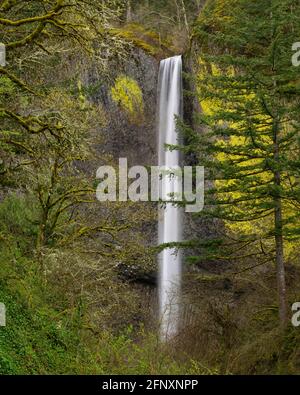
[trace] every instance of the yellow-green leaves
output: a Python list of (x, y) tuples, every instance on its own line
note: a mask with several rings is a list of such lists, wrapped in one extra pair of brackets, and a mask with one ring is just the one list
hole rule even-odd
[(5, 76), (1, 76), (0, 79), (0, 98), (4, 97), (5, 95), (7, 99), (7, 96), (13, 94), (15, 91), (15, 87), (13, 83), (9, 78)]
[(136, 123), (140, 123), (143, 118), (144, 108), (143, 95), (141, 90), (138, 84), (135, 80), (123, 75), (121, 75), (116, 79), (114, 87), (111, 88), (111, 96), (114, 102), (117, 103), (128, 116), (131, 122)]

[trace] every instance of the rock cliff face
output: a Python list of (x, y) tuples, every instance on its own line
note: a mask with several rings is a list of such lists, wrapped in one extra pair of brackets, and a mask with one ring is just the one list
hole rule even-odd
[[(98, 167), (103, 164), (103, 155), (111, 154), (114, 163), (118, 163), (119, 158), (128, 158), (128, 167), (135, 166), (157, 166), (157, 130), (156, 123), (157, 87), (159, 60), (139, 48), (135, 47), (122, 63), (112, 63), (109, 72), (109, 79), (103, 77), (101, 68), (95, 63), (90, 63), (83, 71), (81, 77), (83, 85), (87, 87), (92, 86), (96, 87), (90, 96), (90, 100), (103, 108), (106, 119), (105, 125), (101, 130), (104, 142), (95, 147)], [(152, 266), (146, 269), (137, 257), (128, 265), (120, 262), (118, 269), (120, 275), (124, 280), (132, 283), (141, 284), (142, 288), (149, 287), (155, 287), (157, 270)], [(122, 105), (122, 95), (119, 103), (112, 93), (118, 79), (129, 80), (129, 84), (122, 86), (122, 94), (126, 95), (131, 96), (130, 83), (142, 94), (142, 101), (133, 104), (137, 113), (132, 116)], [(157, 220), (155, 219), (144, 225), (142, 229), (138, 230), (143, 236), (143, 244), (147, 246), (157, 246)], [(145, 205), (151, 204), (155, 217), (156, 211), (156, 204), (145, 203)], [(138, 210), (142, 209), (140, 204)]]
[[(110, 71), (110, 82), (98, 83), (103, 80), (101, 73), (101, 69), (97, 69), (97, 64), (91, 64), (83, 73), (81, 77), (85, 86), (99, 86), (91, 95), (92, 102), (101, 104), (106, 113), (107, 123), (103, 131), (105, 141), (103, 146), (99, 150), (99, 156), (104, 150), (112, 154), (115, 159), (122, 157), (128, 159), (129, 166), (136, 165), (157, 165), (158, 162), (157, 157), (157, 89), (159, 66), (159, 60), (139, 48), (134, 48), (126, 60), (121, 64), (112, 64)], [(143, 100), (143, 110), (136, 120), (132, 120), (121, 107), (112, 97), (111, 90), (115, 80), (120, 76), (126, 76), (137, 82), (138, 85), (142, 92)], [(201, 110), (197, 100), (190, 95), (184, 95), (184, 118), (186, 123), (193, 126), (193, 113)], [(192, 71), (190, 60), (184, 57), (183, 65), (184, 69), (184, 73), (191, 73)], [(189, 80), (184, 78), (184, 91), (192, 91), (194, 88)], [(186, 158), (185, 164), (193, 164), (193, 158)]]
[[(157, 161), (156, 115), (156, 110), (157, 82), (159, 62), (153, 57), (138, 48), (132, 50), (130, 55), (124, 64), (115, 65), (115, 70), (112, 70), (112, 85), (104, 84), (93, 94), (92, 100), (101, 104), (106, 112), (107, 124), (103, 131), (105, 141), (104, 145), (101, 149), (111, 153), (116, 160), (119, 158), (128, 158), (128, 166), (139, 165), (156, 165)], [(114, 83), (113, 80), (123, 75), (135, 81), (141, 90), (143, 98), (143, 109), (140, 107), (140, 114), (134, 119), (130, 119), (130, 117), (112, 97), (111, 93), (111, 89)], [(91, 85), (96, 84), (99, 77), (99, 70), (97, 71), (94, 66), (86, 75), (86, 84)]]

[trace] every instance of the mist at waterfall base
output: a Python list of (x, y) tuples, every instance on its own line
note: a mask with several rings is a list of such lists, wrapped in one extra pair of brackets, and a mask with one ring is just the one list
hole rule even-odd
[[(180, 151), (166, 148), (166, 144), (174, 145), (178, 144), (178, 134), (176, 130), (176, 117), (182, 117), (182, 59), (180, 55), (163, 60), (160, 64), (158, 88), (158, 138), (159, 144), (158, 148), (159, 166), (163, 166), (171, 171), (180, 165)], [(165, 248), (159, 255), (159, 302), (160, 336), (163, 341), (167, 340), (173, 337), (178, 333), (180, 320), (180, 296), (182, 265), (182, 259), (180, 250), (173, 248)], [(182, 209), (171, 203), (167, 203), (159, 208), (158, 234), (159, 244), (178, 242), (182, 241), (182, 220), (183, 214)], [(173, 193), (176, 196), (180, 189), (179, 181), (176, 177), (164, 176), (160, 182), (160, 187), (162, 192), (162, 196), (170, 200), (169, 196)]]

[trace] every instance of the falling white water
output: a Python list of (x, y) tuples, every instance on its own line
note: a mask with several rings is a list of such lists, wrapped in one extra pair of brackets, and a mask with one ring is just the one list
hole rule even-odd
[[(159, 88), (158, 92), (159, 100), (159, 148), (159, 166), (164, 166), (169, 170), (178, 168), (180, 165), (180, 151), (167, 149), (165, 145), (168, 144), (174, 145), (178, 143), (178, 134), (176, 131), (176, 117), (182, 116), (182, 59), (180, 55), (161, 61), (159, 75)], [(165, 340), (172, 337), (177, 334), (179, 327), (179, 317), (180, 313), (179, 304), (181, 281), (181, 254), (176, 248), (166, 248), (159, 255), (160, 274), (159, 295), (160, 310), (161, 338)], [(165, 207), (160, 207), (159, 212), (159, 244), (177, 242), (182, 241), (182, 209), (171, 203), (166, 203)], [(170, 200), (170, 193), (179, 193), (181, 189), (181, 180), (176, 177), (167, 176), (163, 177), (160, 183), (160, 188), (163, 193), (162, 197), (166, 197)]]

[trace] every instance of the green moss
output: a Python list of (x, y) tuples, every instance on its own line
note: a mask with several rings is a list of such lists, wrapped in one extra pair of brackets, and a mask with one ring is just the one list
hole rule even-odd
[(172, 46), (171, 43), (161, 39), (160, 35), (155, 32), (146, 29), (141, 25), (135, 23), (131, 23), (124, 26), (124, 27), (117, 29), (111, 29), (111, 33), (119, 36), (126, 40), (130, 41), (133, 45), (143, 50), (147, 53), (159, 59), (174, 55), (176, 51)]

